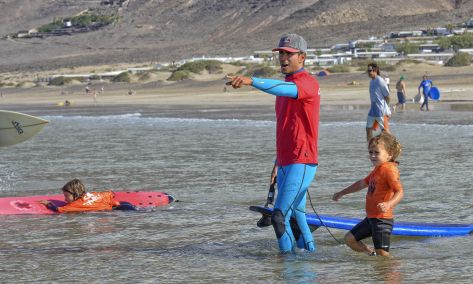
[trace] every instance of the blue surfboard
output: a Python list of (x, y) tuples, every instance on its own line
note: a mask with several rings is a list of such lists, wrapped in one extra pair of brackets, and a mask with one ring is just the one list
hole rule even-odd
[(429, 92), (429, 97), (434, 100), (439, 100), (440, 98), (440, 92), (438, 88), (434, 86), (432, 87), (431, 88)]
[[(392, 235), (411, 236), (437, 237), (469, 235), (473, 233), (473, 224), (457, 224), (410, 222), (401, 222), (395, 221)], [(326, 215), (322, 215), (306, 214), (307, 219), (307, 223), (311, 226), (319, 227), (322, 226), (339, 229), (349, 230), (361, 221), (361, 219)], [(263, 214), (263, 216), (270, 216), (274, 212), (272, 208), (261, 206), (250, 206), (249, 210)]]

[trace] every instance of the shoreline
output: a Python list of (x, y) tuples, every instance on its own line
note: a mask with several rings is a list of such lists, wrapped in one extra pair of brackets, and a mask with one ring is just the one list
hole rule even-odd
[[(90, 117), (130, 115), (137, 115), (141, 117), (151, 117), (184, 119), (243, 120), (275, 121), (274, 105), (226, 105), (220, 104), (209, 105), (181, 104), (177, 105), (143, 104), (115, 104), (111, 105), (85, 105), (66, 107), (60, 107), (41, 104), (10, 104), (6, 109), (0, 104), (0, 109), (21, 112), (36, 116), (51, 116), (78, 117), (85, 116)], [(473, 125), (473, 102), (447, 103), (432, 105), (432, 111), (418, 111), (419, 103), (407, 103), (406, 111), (393, 113), (390, 120), (391, 125), (428, 124), (445, 125)], [(365, 122), (369, 104), (321, 104), (320, 119), (321, 124), (335, 122), (347, 123), (356, 122)]]

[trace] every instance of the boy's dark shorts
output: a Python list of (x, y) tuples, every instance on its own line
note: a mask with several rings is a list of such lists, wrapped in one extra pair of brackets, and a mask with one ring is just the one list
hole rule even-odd
[(350, 230), (350, 231), (357, 241), (367, 238), (371, 236), (372, 238), (375, 249), (382, 249), (389, 253), (390, 243), (390, 237), (392, 232), (394, 221), (393, 219), (366, 218), (363, 220)]

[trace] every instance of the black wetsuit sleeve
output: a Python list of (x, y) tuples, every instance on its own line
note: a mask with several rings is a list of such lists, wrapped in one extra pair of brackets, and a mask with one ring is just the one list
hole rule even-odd
[(113, 207), (114, 210), (127, 210), (138, 211), (138, 208), (130, 203), (128, 202), (121, 201), (119, 206)]
[(58, 208), (54, 203), (50, 202), (46, 205), (47, 208), (53, 211), (58, 212)]

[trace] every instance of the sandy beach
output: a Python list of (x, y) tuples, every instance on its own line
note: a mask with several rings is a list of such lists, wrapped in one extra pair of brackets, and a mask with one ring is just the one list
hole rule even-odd
[[(223, 71), (218, 74), (194, 74), (193, 79), (175, 82), (165, 80), (170, 76), (171, 72), (154, 72), (147, 81), (140, 81), (136, 80), (129, 83), (112, 83), (104, 81), (92, 81), (89, 85), (90, 90), (96, 90), (95, 99), (91, 92), (85, 94), (86, 83), (76, 82), (63, 86), (35, 85), (32, 81), (34, 77), (50, 74), (63, 74), (73, 70), (62, 70), (45, 72), (41, 74), (30, 74), (26, 73), (16, 74), (8, 73), (0, 74), (1, 81), (17, 87), (2, 87), (1, 92), (0, 105), (4, 108), (20, 108), (25, 105), (64, 108), (66, 100), (70, 102), (69, 108), (91, 106), (113, 107), (119, 105), (152, 105), (167, 106), (176, 105), (199, 106), (255, 106), (262, 105), (271, 106), (274, 102), (274, 97), (265, 95), (253, 88), (247, 87), (236, 90), (225, 86), (225, 74), (237, 72), (238, 67), (230, 65), (224, 65)], [(395, 104), (397, 100), (394, 85), (402, 73), (406, 79), (408, 101), (412, 99), (417, 93), (417, 88), (423, 74), (427, 74), (441, 91), (441, 101), (434, 103), (436, 108), (452, 104), (473, 104), (473, 67), (446, 67), (422, 63), (418, 64), (411, 63), (399, 67), (395, 72), (389, 73), (392, 95), (391, 104)], [(369, 79), (364, 72), (353, 70), (352, 72), (332, 74), (325, 77), (318, 77), (322, 93), (322, 105), (364, 105), (369, 103), (368, 89)], [(123, 68), (123, 65), (83, 67), (74, 70), (77, 74), (91, 69), (96, 70), (110, 70), (116, 68)], [(417, 108), (417, 104), (408, 104), (407, 109)], [(132, 89), (132, 96), (128, 93)]]

